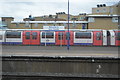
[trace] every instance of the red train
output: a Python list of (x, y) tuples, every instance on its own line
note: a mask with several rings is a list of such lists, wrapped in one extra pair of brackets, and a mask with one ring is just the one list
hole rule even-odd
[(0, 33), (0, 43), (3, 44), (12, 44), (29, 45), (52, 45), (50, 44), (55, 45), (67, 45), (68, 39), (69, 39), (70, 46), (71, 45), (86, 45), (103, 46), (120, 46), (120, 30), (99, 30), (91, 29), (93, 30), (85, 29), (87, 30), (74, 29), (70, 30), (68, 34), (68, 31), (66, 30), (45, 30), (31, 29), (33, 30), (27, 29), (7, 29), (5, 30), (1, 30)]

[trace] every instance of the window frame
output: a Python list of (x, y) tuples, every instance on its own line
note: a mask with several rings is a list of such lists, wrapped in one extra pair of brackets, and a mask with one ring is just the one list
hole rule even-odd
[[(63, 40), (64, 34), (63, 32), (59, 32), (58, 34), (58, 38), (59, 40)], [(62, 37), (61, 38), (61, 36), (62, 36)]]
[[(25, 39), (28, 39), (26, 40), (30, 39), (30, 33), (32, 32), (26, 32), (25, 35)], [(29, 35), (26, 34), (29, 33)]]
[[(5, 34), (6, 38), (22, 38), (21, 37), (21, 32), (6, 32), (6, 36)], [(10, 33), (11, 33), (11, 34), (10, 35)], [(17, 34), (18, 33), (20, 34)], [(13, 34), (14, 34), (14, 35), (13, 36)], [(17, 36), (18, 37), (16, 37), (16, 36)]]
[(116, 40), (120, 40), (120, 32), (117, 32), (116, 35)]
[(96, 35), (96, 40), (101, 40), (102, 38), (101, 39), (102, 33), (101, 32), (97, 32)]
[[(35, 40), (36, 40), (38, 35), (37, 32), (33, 32), (32, 31), (32, 39)], [(33, 33), (34, 33), (36, 34), (34, 35)]]
[[(54, 37), (54, 32), (42, 32), (42, 38), (49, 38), (53, 39)], [(52, 33), (52, 35), (47, 35), (50, 33)], [(45, 35), (46, 33), (46, 37)], [(43, 34), (44, 34), (44, 35), (43, 36)]]
[[(91, 39), (92, 37), (91, 32), (76, 32), (75, 34), (75, 38), (78, 39)], [(88, 34), (89, 34), (89, 36), (85, 36)], [(79, 35), (79, 36), (78, 37), (78, 35)]]

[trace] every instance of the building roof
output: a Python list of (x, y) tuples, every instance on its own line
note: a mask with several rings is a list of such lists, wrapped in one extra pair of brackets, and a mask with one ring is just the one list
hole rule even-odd
[[(10, 23), (68, 23), (68, 21), (25, 21), (19, 22), (13, 21)], [(88, 23), (88, 21), (69, 21), (69, 23)]]
[(0, 17), (3, 18), (10, 18), (14, 19), (14, 17)]
[(87, 17), (116, 17), (120, 16), (120, 15), (87, 15)]

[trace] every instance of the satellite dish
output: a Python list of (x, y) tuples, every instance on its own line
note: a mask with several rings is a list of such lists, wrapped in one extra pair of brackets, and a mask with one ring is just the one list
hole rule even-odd
[(34, 20), (34, 16), (33, 18), (32, 15), (29, 15), (29, 18), (32, 22)]

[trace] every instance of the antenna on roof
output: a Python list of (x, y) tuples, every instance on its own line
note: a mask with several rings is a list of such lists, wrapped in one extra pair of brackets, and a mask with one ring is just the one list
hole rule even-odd
[(97, 5), (97, 7), (100, 7), (100, 5)]
[(106, 4), (103, 4), (103, 7), (106, 7)]
[(102, 3), (101, 5), (100, 3), (100, 7), (103, 7)]

